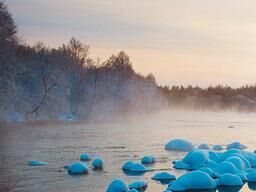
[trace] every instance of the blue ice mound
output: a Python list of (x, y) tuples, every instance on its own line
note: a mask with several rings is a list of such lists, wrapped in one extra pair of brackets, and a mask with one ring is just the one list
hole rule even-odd
[(224, 161), (229, 158), (232, 157), (236, 156), (240, 158), (245, 163), (246, 167), (246, 168), (250, 168), (254, 166), (256, 166), (256, 154), (254, 154), (254, 153), (241, 150), (237, 149), (231, 149), (221, 154), (219, 160), (220, 162)]
[(228, 158), (227, 157), (226, 161), (233, 163), (233, 164), (238, 170), (242, 170), (241, 171), (246, 169), (247, 167), (244, 161), (238, 156), (232, 156)]
[(130, 189), (129, 192), (138, 192), (138, 190), (136, 189)]
[(250, 165), (252, 168), (256, 168), (256, 154), (252, 152), (245, 151), (241, 151), (241, 154), (249, 161)]
[(196, 150), (190, 151), (183, 159), (182, 161), (189, 165), (191, 169), (191, 170), (195, 170), (205, 166), (206, 163), (209, 157), (209, 153), (205, 150), (202, 150), (198, 149)]
[(215, 145), (211, 148), (214, 149), (212, 150), (219, 151), (223, 150), (223, 147), (220, 145)]
[(217, 180), (217, 185), (222, 186), (239, 186), (243, 185), (243, 182), (239, 176), (228, 173), (221, 175)]
[(103, 167), (103, 160), (99, 158), (95, 159), (92, 161), (92, 166), (96, 169), (102, 169)]
[(238, 149), (232, 149), (228, 150), (224, 152), (220, 155), (219, 160), (220, 162), (224, 161), (228, 158), (235, 155), (240, 154), (241, 156), (242, 152), (242, 151)]
[(129, 192), (129, 189), (125, 182), (122, 182), (124, 181), (118, 179), (114, 179), (109, 185), (106, 192)]
[(210, 168), (208, 167), (204, 167), (197, 170), (200, 171), (201, 171), (206, 173), (212, 177), (212, 178), (216, 177), (216, 176), (215, 172)]
[(122, 168), (124, 171), (133, 172), (144, 172), (148, 171), (147, 169), (143, 164), (139, 163), (135, 163), (132, 161), (126, 161), (128, 162), (124, 163)]
[(28, 161), (27, 165), (36, 166), (46, 165), (49, 163), (40, 161), (32, 160), (30, 161)]
[(218, 163), (216, 163), (216, 162), (209, 159), (208, 160), (206, 163), (206, 167), (210, 167), (209, 168), (213, 169), (217, 167)]
[(195, 170), (196, 170), (205, 166), (208, 161), (209, 157), (209, 155), (208, 151), (199, 149), (198, 149), (188, 152), (187, 154), (183, 159), (179, 161), (175, 161), (173, 167), (177, 169)]
[(170, 183), (167, 189), (167, 190), (174, 191), (197, 190), (203, 190), (212, 189), (216, 188), (217, 185), (215, 180), (208, 175), (207, 173), (199, 171), (192, 171), (192, 172), (182, 175), (182, 176)]
[(132, 166), (133, 166), (134, 162), (130, 160), (126, 162), (125, 162), (122, 167), (122, 169), (126, 171), (130, 171)]
[(247, 174), (245, 173), (236, 173), (236, 175), (240, 177), (240, 178), (243, 182), (247, 182), (248, 180)]
[(216, 163), (218, 163), (219, 162), (220, 154), (214, 151), (208, 151), (209, 156), (209, 160), (214, 161)]
[(256, 171), (251, 171), (253, 172), (249, 172), (247, 176), (248, 180), (248, 182), (256, 182)]
[(210, 150), (210, 148), (208, 144), (200, 144), (198, 147), (198, 149)]
[(152, 156), (145, 156), (141, 159), (141, 163), (144, 164), (151, 164), (155, 162), (155, 158)]
[(195, 148), (193, 144), (189, 141), (182, 139), (175, 139), (170, 141), (165, 145), (165, 149), (168, 150), (184, 151), (189, 151), (194, 149)]
[(152, 178), (154, 180), (160, 180), (158, 181), (163, 180), (174, 180), (177, 178), (175, 176), (167, 172), (158, 172), (160, 173), (156, 173)]
[(216, 172), (219, 176), (224, 174), (227, 173), (234, 174), (239, 173), (239, 171), (233, 163), (226, 161), (224, 161), (218, 165), (215, 169), (215, 174)]
[(174, 163), (173, 168), (178, 169), (191, 170), (191, 166), (183, 161), (181, 160), (177, 161), (174, 161), (173, 163), (173, 165)]
[(138, 189), (136, 190), (145, 189), (146, 188), (148, 184), (147, 181), (141, 180), (137, 180), (139, 181), (135, 181), (128, 185), (129, 189)]
[(147, 170), (147, 169), (143, 164), (139, 163), (134, 163), (131, 167), (129, 171), (134, 172), (146, 172)]
[(243, 150), (247, 148), (247, 147), (239, 142), (233, 142), (227, 145), (227, 150), (232, 149), (238, 149)]
[(88, 168), (86, 164), (81, 162), (75, 162), (73, 163), (68, 166), (68, 170), (69, 174), (73, 175), (78, 174), (84, 174), (88, 173)]
[(80, 155), (80, 160), (83, 161), (90, 161), (91, 160), (91, 156), (88, 154), (84, 154), (86, 153)]

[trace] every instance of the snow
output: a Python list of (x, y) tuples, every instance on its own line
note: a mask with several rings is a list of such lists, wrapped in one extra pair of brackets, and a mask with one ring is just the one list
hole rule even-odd
[(243, 185), (243, 182), (239, 176), (233, 174), (227, 173), (226, 173), (222, 175), (217, 179), (217, 185), (224, 186), (239, 186)]
[(176, 191), (195, 190), (212, 189), (216, 188), (216, 181), (212, 178), (207, 173), (200, 171), (192, 171), (192, 172), (184, 174), (176, 180), (170, 183), (167, 189), (167, 190)]
[(217, 144), (218, 145), (215, 145), (211, 148), (216, 151), (220, 151), (224, 149), (223, 148), (222, 146)]
[(137, 180), (139, 181), (135, 181), (128, 185), (129, 188), (132, 189), (137, 189), (137, 190), (141, 189), (145, 189), (146, 188), (148, 184), (147, 181), (141, 180)]
[(144, 164), (151, 164), (155, 162), (155, 158), (152, 156), (145, 156), (141, 159), (141, 163)]
[(227, 150), (232, 149), (238, 149), (243, 150), (247, 148), (247, 147), (239, 142), (233, 142), (227, 145)]
[(83, 161), (87, 161), (91, 160), (91, 156), (88, 154), (85, 153), (80, 155), (80, 160)]
[(95, 159), (92, 161), (92, 166), (96, 169), (102, 169), (103, 167), (103, 160), (99, 158)]
[(210, 148), (208, 144), (200, 144), (198, 147), (198, 149), (201, 149), (210, 150)]
[(68, 166), (68, 172), (73, 175), (74, 174), (84, 174), (88, 173), (88, 168), (86, 164), (81, 162), (75, 162), (71, 164)]
[(154, 180), (174, 180), (177, 178), (175, 176), (167, 172), (158, 172), (160, 173), (156, 173), (152, 178)]
[(30, 160), (32, 161), (28, 161), (27, 165), (36, 166), (46, 165), (49, 163), (35, 160)]
[(166, 150), (170, 150), (185, 151), (189, 151), (194, 149), (195, 148), (193, 144), (189, 141), (182, 139), (176, 139), (172, 140), (167, 143), (166, 142), (165, 148)]
[(109, 185), (106, 192), (129, 192), (129, 188), (128, 187), (126, 184), (126, 183), (119, 179), (114, 179)]

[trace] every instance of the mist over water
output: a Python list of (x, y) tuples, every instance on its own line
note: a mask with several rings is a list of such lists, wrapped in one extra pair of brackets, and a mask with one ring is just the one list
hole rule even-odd
[[(136, 115), (114, 121), (95, 122), (45, 123), (9, 124), (1, 124), (0, 147), (1, 172), (0, 177), (1, 186), (0, 191), (51, 191), (55, 192), (60, 191), (68, 192), (73, 191), (89, 191), (100, 192), (105, 191), (109, 182), (114, 178), (120, 178), (129, 183), (138, 179), (145, 179), (150, 183), (146, 191), (151, 192), (161, 191), (167, 187), (150, 179), (155, 172), (148, 172), (140, 176), (126, 176), (121, 169), (123, 163), (128, 160), (132, 160), (139, 161), (142, 156), (147, 155), (155, 155), (157, 162), (150, 168), (157, 169), (167, 169), (174, 175), (179, 176), (186, 171), (174, 170), (171, 165), (172, 160), (180, 159), (186, 154), (182, 152), (168, 152), (164, 150), (164, 144), (171, 139), (180, 138), (184, 138), (189, 140), (198, 145), (205, 142), (211, 146), (215, 144), (225, 145), (233, 141), (239, 141), (248, 146), (248, 150), (253, 151), (256, 149), (255, 132), (256, 123), (255, 114), (226, 112), (202, 112), (176, 110), (174, 111), (164, 111), (148, 115)], [(100, 157), (105, 161), (104, 171), (94, 171), (90, 168), (89, 174), (81, 176), (70, 176), (63, 167), (68, 164), (78, 160), (81, 153), (87, 153)], [(25, 164), (32, 159), (49, 162), (48, 165), (40, 167), (30, 167)], [(246, 183), (241, 191), (250, 191)]]

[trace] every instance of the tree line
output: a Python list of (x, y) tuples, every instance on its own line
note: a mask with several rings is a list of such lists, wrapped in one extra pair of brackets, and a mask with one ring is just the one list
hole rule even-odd
[(27, 45), (19, 38), (17, 27), (4, 2), (0, 0), (0, 71), (1, 75), (0, 80), (0, 105), (1, 121), (6, 121), (60, 119), (64, 119), (87, 118), (114, 115), (131, 111), (137, 111), (144, 110), (149, 111), (158, 106), (157, 102), (151, 102), (158, 99), (159, 95), (154, 77), (152, 74), (145, 77), (135, 72), (129, 57), (123, 50), (115, 55), (110, 56), (107, 60), (102, 62), (98, 59), (91, 59), (89, 52), (89, 46), (72, 37), (68, 43), (62, 45), (57, 48), (50, 48), (39, 42), (34, 45)]
[(256, 85), (252, 86), (247, 85), (239, 88), (234, 88), (219, 85), (215, 87), (201, 88), (197, 86), (172, 86), (171, 88), (158, 85), (153, 74), (145, 76), (139, 74), (134, 71), (132, 64), (128, 55), (123, 51), (111, 56), (105, 62), (98, 59), (91, 59), (89, 52), (89, 46), (72, 37), (68, 43), (62, 45), (57, 48), (51, 48), (38, 41), (35, 45), (26, 45), (18, 33), (18, 29), (5, 3), (0, 0), (0, 117), (0, 121), (44, 120), (54, 119), (67, 120), (78, 119), (99, 118), (111, 115), (113, 116), (133, 112), (151, 112), (157, 109), (164, 108), (180, 107), (202, 109), (208, 108), (229, 109), (235, 106), (240, 110), (255, 111)]

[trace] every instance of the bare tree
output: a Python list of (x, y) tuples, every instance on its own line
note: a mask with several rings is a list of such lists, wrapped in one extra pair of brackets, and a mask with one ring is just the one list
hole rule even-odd
[(73, 78), (72, 94), (73, 96), (71, 106), (72, 104), (72, 112), (76, 115), (78, 111), (78, 107), (80, 103), (82, 95), (82, 86), (86, 79), (86, 70), (89, 66), (93, 65), (93, 61), (89, 56), (89, 46), (85, 44), (82, 43), (73, 37), (72, 37), (68, 44), (69, 45), (63, 45), (62, 49), (68, 54), (72, 57), (72, 62), (70, 66), (71, 70), (73, 70), (75, 75)]

